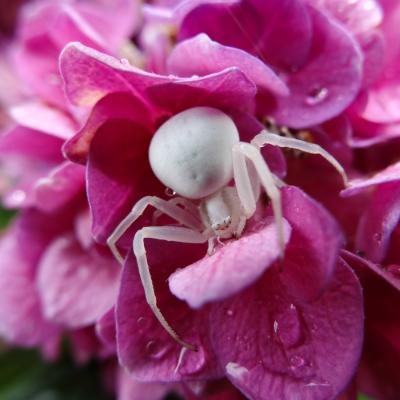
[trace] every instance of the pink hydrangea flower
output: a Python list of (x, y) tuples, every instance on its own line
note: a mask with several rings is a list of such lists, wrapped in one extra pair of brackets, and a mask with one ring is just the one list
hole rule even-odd
[[(198, 351), (185, 353), (180, 361), (181, 347), (171, 339), (155, 318), (145, 300), (135, 261), (130, 250), (133, 232), (150, 221), (145, 215), (119, 243), (128, 252), (116, 310), (117, 348), (120, 361), (131, 373), (134, 379), (149, 381), (185, 381), (226, 377), (250, 398), (262, 399), (272, 382), (276, 382), (275, 398), (285, 398), (293, 393), (320, 398), (334, 397), (344, 389), (356, 368), (362, 341), (362, 297), (357, 280), (346, 264), (337, 258), (342, 236), (334, 221), (324, 209), (294, 186), (283, 190), (283, 199), (287, 248), (282, 273), (275, 262), (279, 255), (274, 226), (265, 210), (249, 225), (243, 238), (227, 244), (212, 257), (206, 256), (204, 246), (164, 244), (148, 242), (147, 249), (160, 306), (166, 317), (188, 341), (197, 345)], [(67, 142), (64, 149), (70, 159), (87, 164), (87, 189), (94, 221), (93, 232), (97, 240), (104, 241), (136, 201), (145, 195), (163, 195), (163, 189), (153, 174), (147, 160), (149, 142), (157, 127), (171, 115), (194, 106), (205, 105), (224, 109), (235, 121), (243, 140), (259, 132), (261, 125), (250, 115), (257, 86), (242, 70), (232, 67), (200, 77), (181, 78), (177, 76), (168, 77), (144, 72), (79, 44), (70, 44), (63, 52), (60, 65), (69, 98), (76, 106), (93, 106), (87, 122), (77, 135)], [(275, 172), (283, 177), (284, 169), (280, 152), (275, 148), (269, 148), (265, 156)], [(108, 334), (111, 325), (104, 320), (101, 330), (106, 341), (113, 345), (112, 335)], [(326, 346), (332, 350), (332, 358), (326, 359)], [(329, 326), (328, 320), (340, 321), (335, 328)], [(262, 336), (267, 341), (265, 347), (259, 341)], [(242, 327), (237, 322), (248, 320)], [(341, 337), (352, 338), (344, 342)]]

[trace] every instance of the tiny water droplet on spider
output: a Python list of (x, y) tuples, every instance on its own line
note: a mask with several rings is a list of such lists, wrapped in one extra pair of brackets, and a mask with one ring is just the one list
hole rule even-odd
[(170, 197), (172, 197), (176, 195), (176, 194), (177, 193), (170, 188), (166, 188), (165, 190), (165, 194)]
[(229, 316), (233, 316), (234, 313), (233, 312), (231, 309), (228, 309), (226, 312), (227, 315)]
[(159, 359), (166, 353), (167, 347), (160, 344), (153, 340), (150, 340), (146, 345), (146, 350), (149, 356), (154, 359)]
[(324, 100), (325, 100), (328, 94), (328, 89), (324, 88), (313, 88), (308, 94), (308, 95), (306, 99), (306, 103), (309, 105), (316, 105), (320, 103)]
[(297, 355), (295, 355), (290, 357), (289, 361), (291, 365), (291, 368), (298, 368), (302, 367), (305, 363), (305, 359)]

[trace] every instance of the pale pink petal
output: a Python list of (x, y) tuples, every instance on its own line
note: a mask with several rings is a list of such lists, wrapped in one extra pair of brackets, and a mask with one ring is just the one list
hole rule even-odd
[(237, 67), (251, 80), (260, 88), (271, 92), (278, 95), (288, 95), (289, 91), (285, 83), (277, 76), (273, 70), (257, 58), (240, 49), (232, 47), (224, 46), (212, 40), (205, 34), (200, 34), (177, 44), (171, 53), (168, 60), (168, 71), (180, 76), (189, 76), (198, 75), (203, 76), (212, 73), (220, 71), (233, 66)]
[[(177, 271), (169, 277), (169, 286), (172, 293), (176, 295), (179, 299), (184, 300), (193, 308), (199, 308), (206, 303), (227, 298), (249, 286), (253, 283), (279, 258), (281, 250), (277, 241), (277, 233), (276, 224), (269, 219), (263, 221), (240, 238), (229, 242), (218, 248), (213, 256), (206, 255), (203, 259), (181, 270)], [(284, 220), (284, 236), (285, 244), (289, 241), (291, 229), (289, 224)]]
[(72, 236), (56, 239), (47, 249), (40, 263), (37, 282), (44, 311), (47, 318), (69, 327), (80, 327), (92, 324), (106, 312), (115, 303), (119, 284), (120, 268), (117, 262), (108, 255), (98, 253), (95, 249), (91, 251), (83, 250)]

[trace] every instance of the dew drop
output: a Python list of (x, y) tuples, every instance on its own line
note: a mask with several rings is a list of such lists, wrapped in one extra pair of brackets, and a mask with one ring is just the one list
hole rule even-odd
[(289, 307), (278, 315), (275, 316), (274, 329), (275, 334), (277, 334), (279, 339), (283, 345), (287, 348), (295, 347), (300, 345), (303, 343), (304, 337), (303, 326), (299, 312), (295, 305), (291, 304)]
[(151, 358), (155, 359), (159, 359), (166, 353), (167, 349), (167, 347), (160, 344), (153, 340), (150, 340), (146, 345), (146, 349), (147, 353)]
[(174, 191), (170, 188), (166, 188), (165, 190), (165, 194), (169, 197), (172, 197), (176, 195), (176, 192)]
[(226, 315), (231, 316), (233, 316), (234, 312), (233, 314), (233, 310), (229, 309), (226, 311)]
[(125, 58), (121, 58), (120, 61), (120, 63), (126, 66), (129, 66), (130, 65), (129, 60)]
[(309, 105), (316, 105), (320, 103), (324, 100), (325, 100), (328, 94), (328, 89), (324, 88), (318, 88), (320, 87), (316, 88), (313, 88), (308, 94), (308, 95), (306, 99), (306, 103)]
[(299, 368), (306, 364), (304, 358), (301, 357), (297, 355), (293, 355), (295, 356), (291, 356), (289, 362), (290, 360), (291, 368)]
[(378, 241), (376, 242), (381, 242), (382, 240), (382, 234), (380, 233), (375, 233), (373, 236), (374, 240)]

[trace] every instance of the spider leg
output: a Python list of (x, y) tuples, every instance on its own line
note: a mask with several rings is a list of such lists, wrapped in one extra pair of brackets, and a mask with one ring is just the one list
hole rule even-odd
[(123, 264), (123, 258), (116, 246), (116, 243), (129, 228), (144, 212), (147, 206), (152, 206), (158, 210), (174, 219), (181, 224), (196, 230), (202, 230), (202, 224), (199, 219), (195, 217), (190, 213), (183, 209), (160, 198), (153, 196), (146, 196), (139, 200), (133, 207), (131, 211), (119, 224), (107, 240), (107, 243), (116, 259), (118, 260), (120, 264)]
[(171, 336), (174, 340), (186, 348), (196, 351), (196, 347), (183, 341), (169, 324), (161, 312), (157, 305), (157, 301), (146, 255), (146, 251), (144, 245), (144, 239), (153, 239), (162, 240), (185, 243), (205, 243), (209, 239), (199, 232), (184, 227), (166, 226), (163, 227), (147, 227), (143, 228), (136, 233), (133, 242), (133, 248), (136, 258), (140, 277), (145, 293), (146, 300), (158, 320), (164, 328)]
[(347, 186), (348, 181), (347, 176), (343, 168), (337, 160), (330, 154), (320, 146), (316, 144), (306, 142), (295, 138), (283, 137), (276, 134), (270, 133), (264, 130), (257, 135), (252, 139), (251, 144), (258, 148), (262, 147), (267, 144), (275, 146), (288, 148), (298, 150), (307, 153), (314, 154), (318, 154), (324, 158), (339, 172), (342, 177), (345, 186)]
[(234, 177), (238, 195), (246, 214), (246, 218), (250, 218), (254, 213), (256, 208), (256, 201), (253, 193), (246, 162), (246, 158), (250, 160), (254, 166), (263, 187), (271, 200), (273, 210), (276, 222), (278, 242), (281, 249), (281, 256), (283, 257), (285, 247), (281, 198), (280, 192), (276, 185), (273, 175), (257, 147), (248, 143), (240, 142), (233, 147), (233, 165)]

